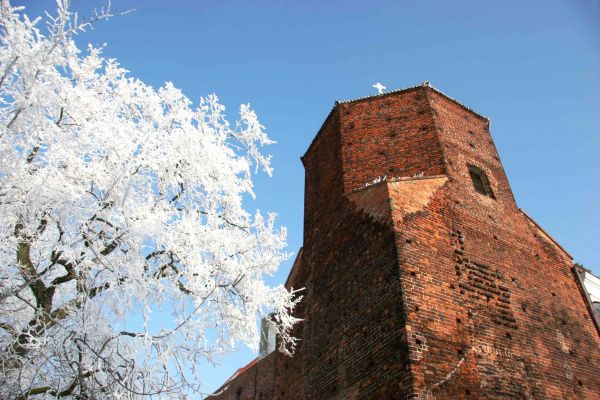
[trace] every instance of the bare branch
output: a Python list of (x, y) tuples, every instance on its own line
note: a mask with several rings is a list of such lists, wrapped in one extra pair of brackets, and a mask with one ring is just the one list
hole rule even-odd
[(4, 322), (0, 322), (0, 328), (1, 328), (8, 332), (14, 337), (15, 337), (19, 334), (18, 333), (13, 326), (9, 324)]
[(23, 108), (18, 108), (20, 109), (17, 109), (13, 117), (9, 122), (7, 125), (7, 128), (11, 128), (14, 123), (17, 119), (23, 110)]
[(32, 150), (26, 159), (27, 164), (31, 164), (32, 160), (33, 161), (37, 154), (40, 148), (41, 147), (37, 145), (35, 146), (34, 146)]

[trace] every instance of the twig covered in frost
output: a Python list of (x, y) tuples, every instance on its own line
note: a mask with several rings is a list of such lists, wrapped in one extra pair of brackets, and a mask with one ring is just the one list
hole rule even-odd
[(157, 90), (132, 77), (115, 60), (103, 58), (101, 48), (78, 49), (72, 35), (111, 15), (107, 8), (82, 23), (68, 9), (68, 0), (59, 1), (56, 16), (47, 16), (47, 29), (38, 28), (40, 20), (30, 20), (23, 11), (2, 0), (0, 23), (0, 244), (0, 398), (133, 398), (155, 395), (178, 399), (199, 388), (194, 365), (201, 359), (211, 360), (240, 341), (254, 347), (258, 344), (257, 318), (274, 311), (282, 352), (291, 353), (296, 340), (289, 333), (296, 320), (290, 314), (299, 297), (295, 292), (265, 285), (263, 277), (275, 272), (280, 262), (290, 256), (284, 251), (286, 230), (275, 226), (275, 215), (250, 214), (243, 208), (243, 196), (252, 193), (252, 169), (260, 167), (270, 174), (270, 157), (261, 153), (261, 146), (271, 143), (255, 113), (246, 104), (240, 108), (240, 119), (232, 129), (216, 96), (201, 98), (197, 107), (169, 82)]

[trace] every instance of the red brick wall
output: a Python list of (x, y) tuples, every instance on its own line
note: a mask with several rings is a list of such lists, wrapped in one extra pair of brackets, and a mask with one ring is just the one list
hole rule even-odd
[(352, 190), (362, 187), (379, 176), (396, 177), (400, 176), (405, 177), (418, 174), (429, 175), (445, 174), (445, 168), (435, 126), (435, 120), (425, 91), (419, 88), (404, 92), (400, 97), (393, 95), (347, 103), (342, 103), (338, 106), (340, 118), (340, 134), (342, 138), (342, 145), (344, 180), (344, 190), (347, 194)]
[[(518, 210), (485, 121), (440, 94), (429, 90), (444, 155), (448, 163), (448, 183), (441, 188), (424, 212), (401, 216), (395, 214), (401, 274), (401, 288), (405, 297), (411, 365), (416, 394), (423, 398), (471, 398), (600, 399), (600, 341), (573, 275), (570, 258)], [(488, 173), (496, 200), (475, 192), (468, 173), (467, 164), (474, 164)]]
[[(467, 164), (473, 165), (483, 170), (489, 178), (494, 195), (498, 201), (489, 203), (505, 208), (508, 214), (514, 214), (516, 206), (513, 195), (489, 130), (489, 121), (469, 111), (435, 91), (430, 89), (426, 91), (434, 116), (436, 128), (443, 152), (446, 165), (446, 172), (451, 180), (455, 185), (471, 187), (472, 183), (468, 173)], [(453, 192), (457, 200), (481, 202), (486, 200), (470, 190)]]
[[(334, 109), (303, 159), (306, 171), (305, 208), (305, 233), (301, 259), (292, 271), (293, 282), (301, 282), (299, 276), (306, 276), (304, 298), (298, 314), (306, 319), (296, 331), (302, 340), (294, 359), (278, 357), (276, 398), (287, 399), (324, 398), (335, 396), (350, 398), (381, 396), (393, 398), (410, 386), (407, 382), (406, 366), (407, 346), (402, 327), (399, 288), (397, 284), (398, 274), (394, 236), (389, 220), (377, 221), (343, 195), (341, 149), (338, 124), (339, 112)], [(378, 197), (386, 203), (387, 191), (380, 191)]]
[[(303, 301), (297, 312), (305, 320), (294, 329), (301, 342), (293, 359), (274, 353), (233, 381), (229, 387), (257, 388), (269, 399), (501, 399), (600, 399), (600, 339), (575, 281), (569, 256), (517, 207), (489, 131), (488, 121), (433, 89), (426, 86), (336, 105), (303, 159), (306, 170), (304, 246), (294, 266), (287, 286), (306, 286)], [(467, 166), (476, 166), (486, 173), (495, 198), (475, 192)], [(387, 174), (387, 181), (365, 187), (366, 183)], [(218, 399), (231, 399), (231, 389)]]
[(311, 247), (310, 238), (313, 231), (326, 231), (329, 221), (336, 218), (338, 214), (335, 207), (343, 193), (342, 166), (339, 130), (338, 112), (335, 108), (327, 118), (323, 126), (306, 153), (302, 158), (305, 170), (304, 232), (304, 248)]
[(425, 213), (414, 214), (404, 218), (398, 237), (400, 251), (401, 287), (404, 294), (411, 355), (411, 369), (415, 382), (415, 392), (425, 398), (483, 398), (588, 399), (599, 399), (600, 343), (570, 269), (570, 264), (558, 248), (533, 227), (522, 230), (523, 224), (507, 225), (503, 230), (484, 219), (475, 218), (449, 202), (446, 187), (437, 194)]
[(338, 203), (341, 216), (329, 228), (329, 233), (318, 240), (314, 239), (312, 273), (304, 333), (303, 384), (305, 398), (323, 399), (330, 398), (397, 398), (411, 386), (405, 369), (407, 353), (400, 292), (399, 292), (394, 233), (389, 223), (377, 221), (346, 199)]

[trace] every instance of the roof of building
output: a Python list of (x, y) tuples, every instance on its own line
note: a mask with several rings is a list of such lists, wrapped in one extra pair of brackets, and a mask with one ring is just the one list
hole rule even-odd
[[(214, 395), (220, 394), (222, 391), (226, 389), (227, 385), (237, 377), (242, 374), (260, 361), (258, 357), (251, 361), (245, 366), (240, 368), (233, 373), (221, 386), (215, 393)], [(208, 397), (213, 396), (212, 394)]]
[(339, 100), (334, 103), (337, 104), (344, 104), (358, 102), (370, 99), (386, 97), (391, 95), (408, 91), (413, 90), (420, 87), (428, 87), (448, 99), (481, 118), (489, 121), (489, 118), (479, 113), (433, 86), (430, 82), (426, 81), (421, 84), (408, 87), (387, 92), (375, 94), (376, 95), (367, 96), (346, 100)]
[(320, 133), (338, 105), (343, 104), (349, 104), (369, 100), (391, 96), (397, 94), (406, 92), (423, 87), (427, 87), (431, 89), (442, 96), (451, 101), (480, 118), (490, 122), (490, 118), (484, 116), (433, 86), (430, 82), (426, 81), (421, 84), (390, 91), (369, 96), (360, 97), (346, 100), (336, 100), (333, 107), (330, 111), (320, 127), (317, 133), (309, 145), (304, 155), (308, 153)]

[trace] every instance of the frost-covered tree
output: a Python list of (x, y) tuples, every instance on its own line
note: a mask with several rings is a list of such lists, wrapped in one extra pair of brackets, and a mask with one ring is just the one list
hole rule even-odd
[(0, 398), (135, 398), (143, 396), (178, 398), (198, 389), (197, 362), (229, 350), (235, 343), (258, 344), (257, 317), (273, 311), (282, 351), (291, 352), (295, 340), (288, 334), (295, 320), (290, 313), (298, 298), (282, 287), (268, 287), (263, 276), (274, 272), (284, 258), (285, 230), (274, 228), (274, 216), (251, 215), (242, 208), (245, 197), (253, 196), (251, 174), (260, 168), (270, 174), (269, 158), (261, 153), (260, 146), (271, 143), (250, 107), (241, 105), (238, 122), (229, 124), (215, 95), (201, 99), (195, 109), (182, 92), (169, 83), (157, 90), (132, 77), (112, 59), (105, 59), (100, 48), (78, 49), (72, 36), (86, 29), (93, 21), (111, 16), (106, 10), (84, 23), (68, 10), (68, 0), (59, 0), (56, 15), (30, 21), (22, 9), (1, 0), (0, 19)]

